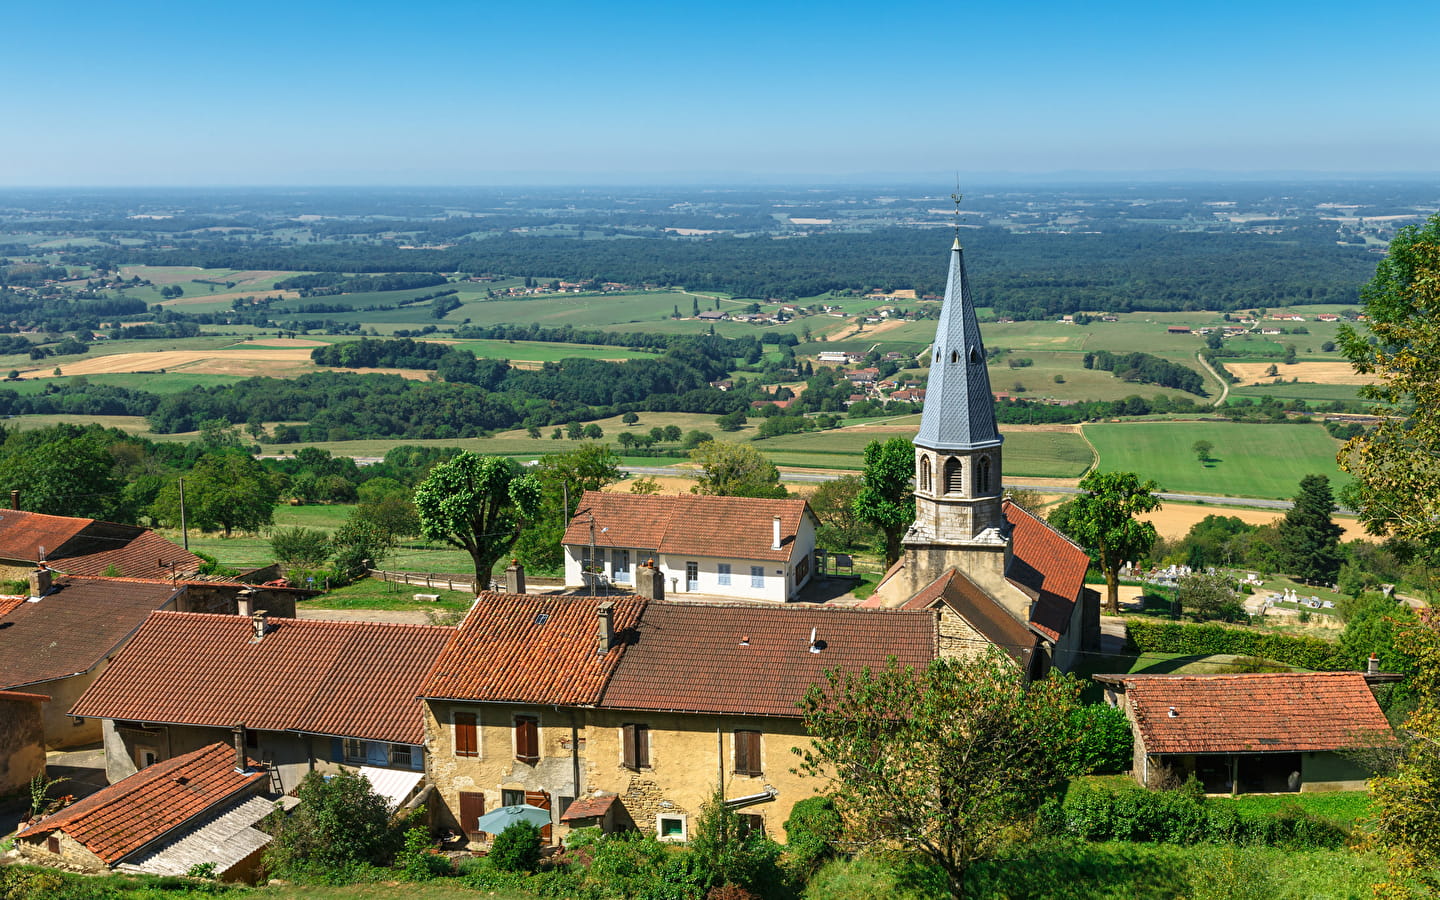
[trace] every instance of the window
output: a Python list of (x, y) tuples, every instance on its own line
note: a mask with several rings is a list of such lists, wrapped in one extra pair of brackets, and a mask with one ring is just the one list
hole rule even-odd
[(613, 552), (613, 576), (615, 581), (627, 583), (631, 581), (630, 564), (630, 551), (623, 549), (618, 549)]
[(809, 574), (810, 564), (810, 560), (808, 556), (803, 556), (797, 561), (794, 573), (794, 582), (797, 587), (805, 581)]
[(48, 852), (54, 855), (59, 855), (61, 852), (60, 838), (53, 834), (47, 837), (46, 846)]
[(391, 766), (409, 768), (413, 766), (413, 761), (412, 746), (404, 744), (391, 744), (389, 750), (389, 762)]
[(753, 588), (758, 588), (763, 589), (765, 585), (764, 578), (764, 566), (750, 566), (751, 581), (750, 586)]
[(958, 494), (963, 493), (963, 473), (960, 461), (956, 458), (951, 457), (946, 460), (944, 468), (945, 494)]
[(538, 735), (538, 718), (530, 716), (515, 716), (515, 756), (517, 760), (528, 763), (533, 764), (539, 760), (540, 754)]
[(763, 816), (755, 814), (746, 814), (736, 814), (739, 821), (739, 836), (743, 838), (752, 834), (763, 836), (765, 832)]
[(981, 456), (977, 462), (975, 468), (975, 492), (978, 494), (985, 494), (990, 492), (990, 478), (991, 464), (989, 456)]
[(362, 740), (346, 738), (343, 742), (343, 753), (345, 762), (358, 763), (366, 763), (368, 759), (368, 751), (367, 742)]
[(931, 491), (931, 461), (927, 454), (921, 457), (920, 470), (920, 491)]
[(463, 830), (470, 835), (475, 835), (480, 833), (477, 828), (478, 820), (485, 812), (484, 794), (477, 792), (459, 792), (460, 812), (460, 823)]
[(650, 767), (649, 750), (649, 726), (644, 724), (624, 724), (622, 728), (622, 765), (627, 768), (635, 770)]
[(458, 712), (453, 714), (454, 729), (455, 733), (454, 748), (455, 755), (459, 757), (479, 757), (477, 717), (474, 713), (462, 713)]
[(575, 797), (559, 796), (558, 807), (562, 817), (574, 801)]
[(699, 590), (698, 562), (690, 561), (685, 564), (685, 575), (686, 592), (694, 592)]
[(502, 791), (502, 805), (507, 806), (512, 806), (523, 805), (525, 802), (525, 792), (522, 790), (513, 790), (507, 789)]
[(656, 821), (656, 834), (658, 839), (668, 841), (684, 841), (686, 837), (686, 817), (682, 815), (673, 815), (659, 814)]
[(717, 567), (718, 576), (717, 583), (723, 586), (727, 586), (731, 585), (732, 566), (728, 563), (720, 563)]
[(761, 756), (761, 733), (757, 731), (736, 730), (734, 734), (734, 773), (739, 775), (760, 776), (764, 773)]

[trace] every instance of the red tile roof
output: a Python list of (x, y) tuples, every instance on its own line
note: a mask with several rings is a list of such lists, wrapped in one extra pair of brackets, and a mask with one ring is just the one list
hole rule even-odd
[(242, 773), (235, 769), (235, 750), (222, 742), (151, 766), (69, 806), (17, 835), (18, 838), (36, 837), (60, 830), (92, 851), (105, 863), (112, 865), (178, 827), (255, 786), (256, 782), (267, 777), (263, 770), (255, 769)]
[(1117, 677), (1125, 687), (1124, 703), (1128, 703), (1148, 754), (1327, 751), (1369, 745), (1379, 738), (1390, 740), (1391, 730), (1362, 674), (1357, 672), (1250, 674), (1197, 676), (1147, 675)]
[(18, 607), (26, 602), (27, 596), (5, 596), (0, 598), (0, 618), (2, 618)]
[(1028, 662), (1027, 653), (1033, 654), (1037, 648), (1038, 638), (1029, 628), (958, 569), (952, 568), (900, 608), (907, 609), (936, 608), (943, 605), (962, 617), (988, 641), (1018, 661)]
[(0, 690), (0, 700), (11, 700), (29, 702), (49, 702), (53, 699), (46, 695), (15, 691)]
[(173, 574), (167, 563), (174, 563), (178, 573), (194, 573), (201, 563), (200, 559), (172, 542), (138, 526), (106, 522), (86, 518), (53, 516), (17, 510), (0, 510), (0, 558), (35, 563), (43, 558), (59, 571), (84, 575), (101, 575), (108, 571), (117, 571), (124, 576), (159, 577)]
[(1074, 604), (1080, 600), (1089, 561), (1087, 553), (1044, 521), (1007, 499), (1002, 505), (1003, 512), (1012, 527), (1012, 559), (1006, 571), (1006, 578), (1035, 601), (1031, 611), (1031, 625), (1055, 640), (1068, 630)]
[(617, 796), (613, 794), (607, 794), (596, 797), (584, 797), (577, 799), (569, 805), (561, 815), (562, 822), (601, 817), (607, 813), (617, 800)]
[(461, 626), (456, 631), (423, 684), (422, 692), (425, 697), (493, 702), (589, 705), (598, 701), (602, 689), (623, 653), (646, 601), (634, 598), (612, 599), (612, 622), (618, 643), (605, 654), (598, 653), (600, 597), (522, 595), (482, 592)]
[[(789, 560), (803, 516), (813, 516), (804, 499), (763, 499), (690, 495), (642, 495), (586, 491), (564, 537), (563, 544), (588, 546), (591, 542), (591, 515), (594, 519), (596, 545), (719, 558)], [(781, 549), (773, 549), (773, 518), (781, 518)]]
[(230, 727), (239, 721), (256, 730), (293, 731), (411, 744), (423, 741), (422, 709), (418, 698), (421, 681), (455, 630), (448, 628), (361, 622), (270, 619), (263, 641), (253, 642), (249, 617), (188, 613), (153, 613), (132, 640), (74, 706), (74, 715), (145, 722)]
[[(693, 604), (651, 601), (644, 611), (635, 638), (618, 665), (600, 705), (607, 708), (797, 717), (797, 706), (812, 683), (823, 682), (828, 669), (857, 670), (866, 666), (883, 667), (891, 655), (902, 665), (923, 667), (936, 657), (936, 612), (926, 611), (879, 610), (807, 606), (773, 606), (753, 604)], [(824, 648), (810, 653), (812, 629)]]
[(19, 687), (63, 678), (89, 671), (113, 653), (142, 624), (150, 613), (169, 604), (177, 589), (167, 583), (132, 584), (61, 576), (55, 579), (52, 591), (35, 603), (21, 602), (0, 613), (0, 688)]

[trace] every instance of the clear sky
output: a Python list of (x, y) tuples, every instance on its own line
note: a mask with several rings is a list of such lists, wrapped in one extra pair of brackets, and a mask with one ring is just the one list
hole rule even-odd
[(22, 4), (16, 0), (0, 18), (0, 185), (193, 185), (772, 182), (1031, 178), (1068, 173), (1440, 173), (1440, 3), (1289, 0), (1238, 2), (771, 2), (494, 2), (259, 0), (238, 3), (77, 0)]

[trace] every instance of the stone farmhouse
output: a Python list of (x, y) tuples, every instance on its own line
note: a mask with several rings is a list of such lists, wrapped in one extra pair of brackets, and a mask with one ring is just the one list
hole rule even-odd
[(763, 499), (685, 495), (643, 495), (586, 491), (563, 538), (566, 585), (585, 586), (601, 574), (611, 585), (636, 587), (635, 567), (650, 560), (662, 574), (662, 584), (672, 596), (705, 595), (715, 598), (792, 601), (815, 574), (815, 533), (818, 521), (804, 499)]
[(926, 402), (915, 441), (915, 521), (903, 540), (904, 556), (886, 574), (867, 604), (887, 608), (933, 608), (941, 610), (949, 640), (979, 647), (988, 642), (1010, 651), (1033, 677), (1053, 666), (1066, 670), (1074, 666), (1084, 652), (1100, 648), (1099, 595), (1083, 586), (1089, 556), (1042, 520), (1003, 498), (1002, 437), (997, 428), (985, 354), (958, 236), (951, 249), (948, 283), (933, 347)]

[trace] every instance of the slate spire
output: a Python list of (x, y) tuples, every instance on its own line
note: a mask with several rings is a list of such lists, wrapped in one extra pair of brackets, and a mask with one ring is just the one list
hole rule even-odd
[(968, 284), (961, 245), (957, 234), (951, 249), (948, 283), (931, 354), (930, 371), (920, 429), (914, 441), (917, 446), (936, 450), (967, 451), (999, 446), (1003, 441), (996, 424), (993, 399), (986, 363), (986, 357)]

